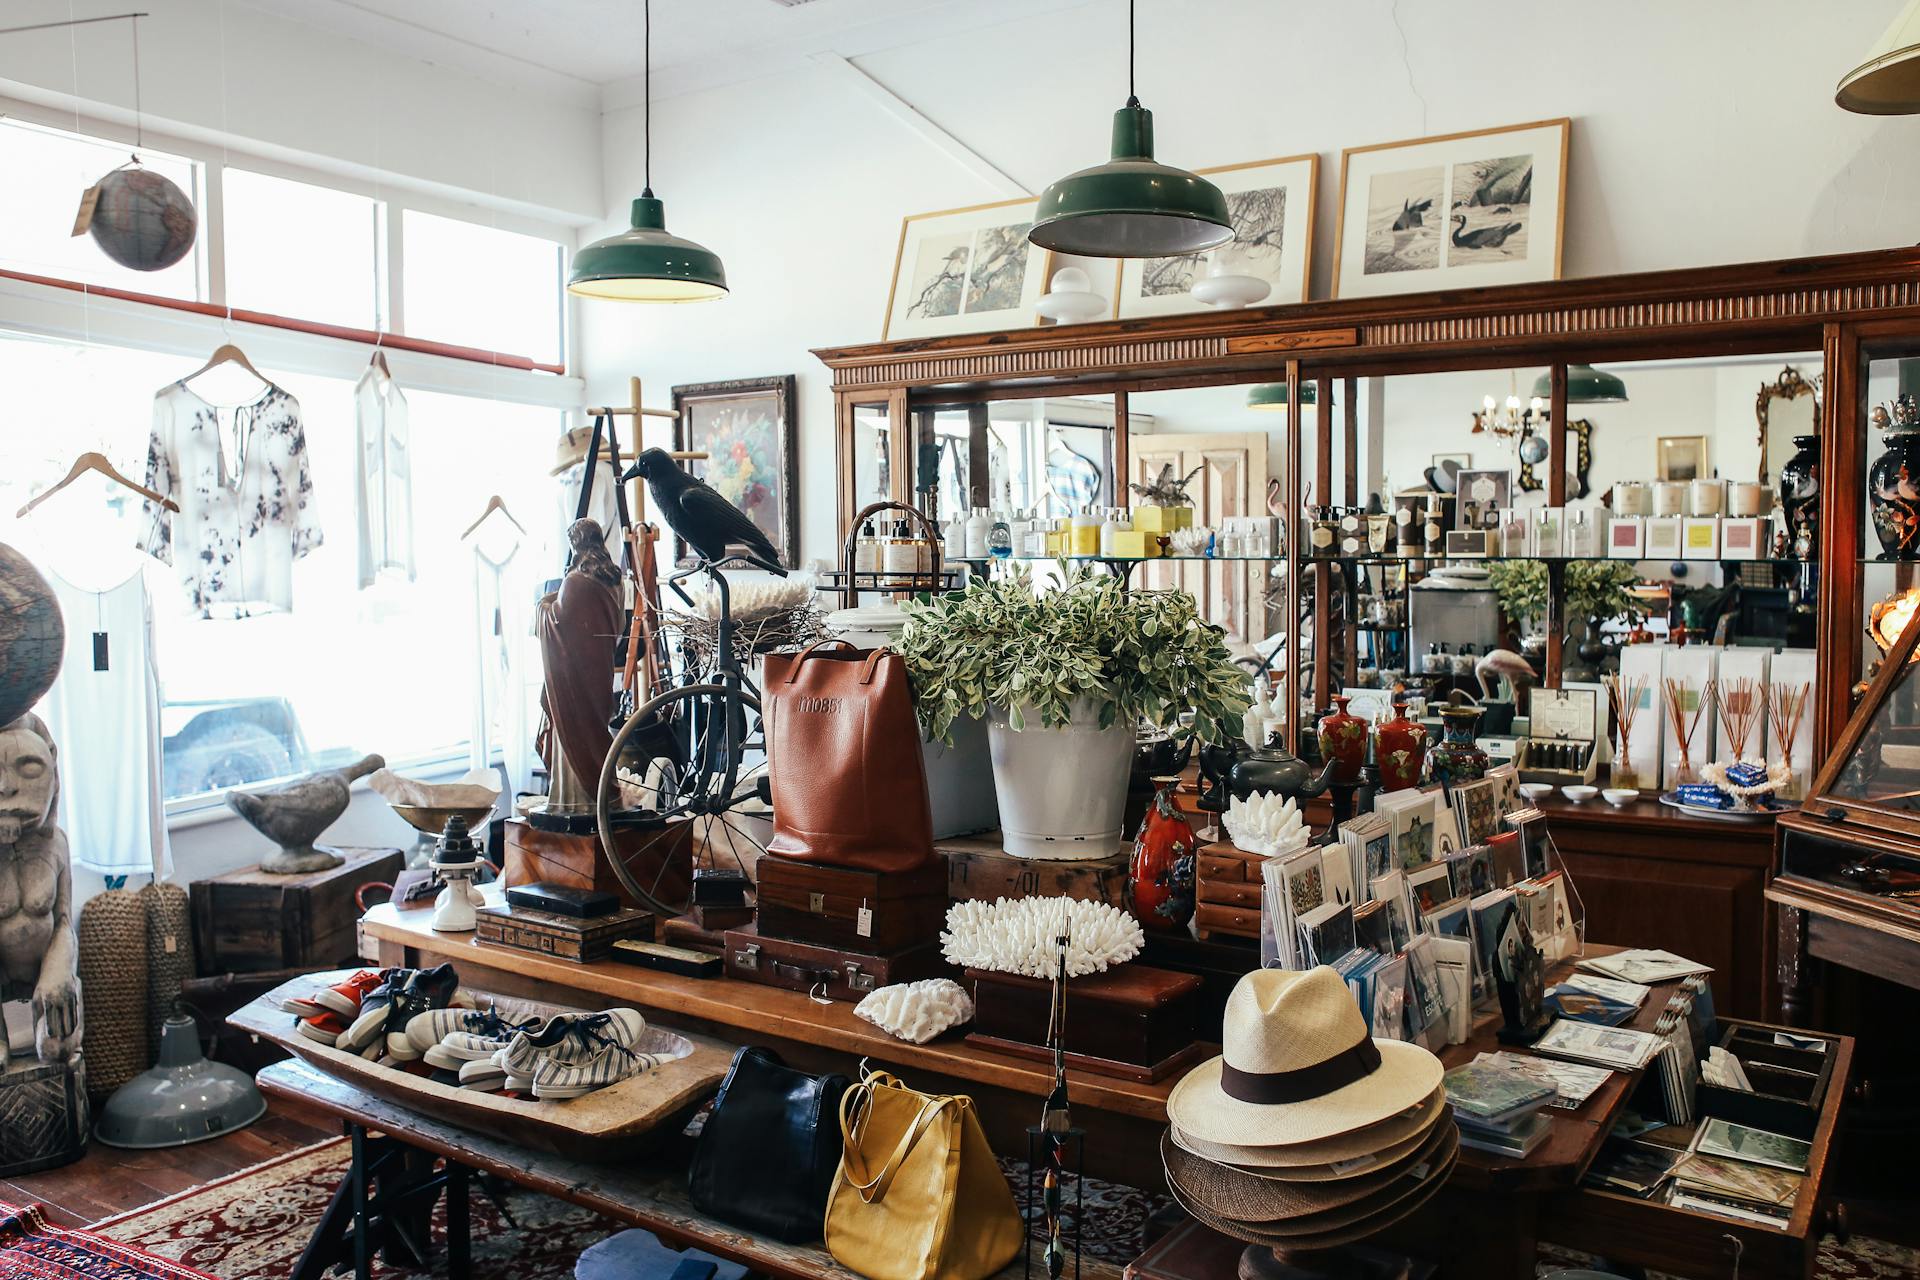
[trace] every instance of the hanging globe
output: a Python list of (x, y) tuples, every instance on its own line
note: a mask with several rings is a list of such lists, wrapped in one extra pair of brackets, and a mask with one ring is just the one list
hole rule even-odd
[(1528, 435), (1518, 445), (1518, 455), (1522, 462), (1531, 465), (1537, 465), (1548, 458), (1550, 446), (1544, 437), (1537, 435)]
[(0, 729), (30, 710), (53, 685), (64, 658), (65, 632), (63, 618), (51, 587), (25, 556), (10, 546), (0, 543)]
[(164, 175), (135, 165), (112, 171), (98, 183), (100, 194), (89, 229), (93, 239), (114, 262), (131, 269), (146, 272), (161, 271), (183, 259), (196, 244), (197, 212), (186, 193)]

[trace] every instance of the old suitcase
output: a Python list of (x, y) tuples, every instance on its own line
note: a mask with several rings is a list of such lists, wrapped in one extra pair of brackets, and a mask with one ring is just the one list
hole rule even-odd
[(998, 831), (983, 837), (936, 841), (936, 848), (947, 860), (949, 897), (956, 901), (1055, 896), (1102, 902), (1125, 910), (1128, 850), (1119, 848), (1107, 858), (1067, 861), (1027, 859), (1008, 854), (1001, 845)]
[(273, 874), (251, 867), (192, 883), (189, 887), (196, 964), (202, 976), (292, 969), (313, 970), (355, 963), (358, 950), (356, 925), (361, 913), (355, 897), (361, 885), (392, 882), (405, 865), (400, 849), (336, 847), (346, 860), (341, 866), (309, 873)]
[[(1068, 979), (1065, 1045), (1067, 1063), (1093, 1072), (1147, 1082), (1156, 1081), (1204, 1055), (1204, 1046), (1196, 1044), (1201, 977), (1129, 963), (1107, 971)], [(969, 968), (966, 974), (974, 993), (975, 1015), (968, 1043), (1041, 1059), (1052, 1057), (1046, 1046), (1052, 984), (1045, 980)]]
[(652, 913), (638, 909), (624, 909), (609, 915), (584, 918), (503, 905), (482, 907), (476, 911), (475, 941), (483, 944), (544, 954), (580, 963), (591, 963), (610, 957), (614, 942), (625, 939), (651, 941), (655, 935), (655, 919)]
[[(543, 831), (533, 826), (517, 815), (504, 823), (505, 856), (501, 880), (508, 887), (544, 882), (566, 887), (614, 893), (630, 908), (641, 905), (621, 883), (601, 853), (598, 835)], [(624, 855), (634, 859), (643, 850), (651, 859), (667, 858), (672, 864), (660, 882), (660, 895), (668, 901), (687, 901), (691, 883), (691, 824), (681, 823), (662, 831), (631, 830), (618, 832), (616, 837)]]
[(945, 963), (937, 940), (900, 952), (884, 955), (867, 954), (760, 936), (754, 925), (727, 931), (724, 957), (727, 977), (809, 993), (836, 1000), (858, 1001), (880, 987), (930, 978), (952, 976), (953, 970)]
[(760, 858), (758, 870), (758, 932), (763, 938), (788, 940), (867, 954), (895, 953), (938, 941), (948, 905), (946, 865), (937, 857), (917, 871), (884, 873), (832, 867), (769, 853)]

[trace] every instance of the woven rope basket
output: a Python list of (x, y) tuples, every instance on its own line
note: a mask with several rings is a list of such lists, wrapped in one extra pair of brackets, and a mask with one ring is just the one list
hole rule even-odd
[(89, 1092), (95, 1099), (103, 1098), (151, 1064), (147, 1011), (148, 983), (147, 909), (138, 892), (108, 889), (88, 900), (79, 912), (77, 926)]
[(148, 969), (147, 1027), (149, 1045), (157, 1054), (162, 1024), (180, 995), (184, 981), (194, 973), (189, 893), (183, 886), (156, 881), (139, 890), (146, 914), (146, 949)]

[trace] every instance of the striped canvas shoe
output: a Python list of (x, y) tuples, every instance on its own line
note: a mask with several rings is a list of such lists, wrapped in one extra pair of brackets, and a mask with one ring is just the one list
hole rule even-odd
[(532, 1083), (533, 1096), (538, 1100), (553, 1101), (577, 1098), (659, 1067), (662, 1060), (660, 1056), (610, 1044), (597, 1056), (585, 1062), (566, 1063), (551, 1059), (539, 1064)]
[(485, 1092), (499, 1091), (506, 1087), (507, 1075), (505, 1069), (493, 1058), (463, 1062), (457, 1069), (460, 1087)]
[(567, 1066), (591, 1061), (611, 1046), (630, 1051), (647, 1029), (644, 1017), (632, 1009), (615, 1009), (593, 1014), (556, 1015), (535, 1033), (516, 1033), (500, 1054), (499, 1061), (511, 1076), (533, 1082), (540, 1064), (550, 1060)]
[(462, 1060), (489, 1056), (505, 1046), (513, 1033), (521, 1031), (536, 1032), (544, 1025), (544, 1020), (536, 1017), (517, 1023), (508, 1023), (491, 1004), (486, 1010), (452, 1007), (428, 1010), (413, 1017), (407, 1024), (405, 1032), (411, 1047), (423, 1054), (438, 1046), (445, 1046), (458, 1037), (463, 1045), (480, 1039), (492, 1042), (484, 1051), (467, 1053)]

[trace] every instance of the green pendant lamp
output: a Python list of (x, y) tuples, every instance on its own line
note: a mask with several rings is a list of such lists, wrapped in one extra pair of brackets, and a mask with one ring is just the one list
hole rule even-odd
[(1049, 186), (1041, 195), (1029, 238), (1033, 244), (1057, 253), (1097, 257), (1142, 258), (1202, 253), (1234, 239), (1224, 195), (1215, 185), (1194, 173), (1158, 163), (1154, 158), (1152, 115), (1132, 92), (1134, 57), (1134, 5), (1129, 1), (1129, 99), (1114, 116), (1110, 162), (1073, 173)]
[(568, 283), (569, 292), (582, 296), (639, 302), (680, 303), (715, 300), (728, 294), (724, 267), (717, 254), (697, 243), (666, 231), (663, 202), (654, 196), (651, 184), (650, 0), (644, 6), (645, 56), (645, 169), (643, 193), (632, 202), (629, 229), (586, 246), (574, 255)]
[[(1567, 369), (1567, 403), (1572, 404), (1603, 403), (1623, 403), (1629, 401), (1623, 379), (1588, 364), (1570, 364)], [(1533, 396), (1543, 400), (1551, 398), (1551, 373), (1543, 373), (1537, 378), (1532, 391)]]
[[(1246, 404), (1249, 410), (1272, 412), (1284, 412), (1289, 404), (1287, 383), (1283, 381), (1252, 385), (1249, 389)], [(1302, 381), (1300, 402), (1304, 406), (1315, 405), (1317, 398), (1316, 385), (1312, 382)]]

